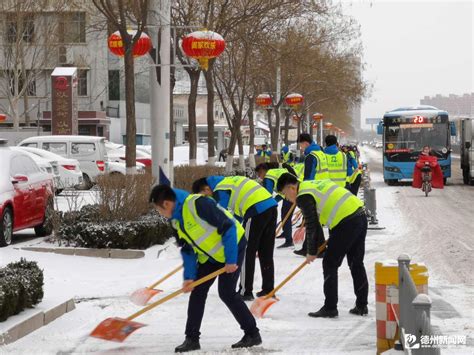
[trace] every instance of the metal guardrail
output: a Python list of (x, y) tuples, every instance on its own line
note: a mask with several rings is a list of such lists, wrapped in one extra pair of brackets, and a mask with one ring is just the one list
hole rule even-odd
[(376, 188), (371, 188), (370, 183), (370, 171), (367, 164), (362, 164), (362, 182), (361, 180), (362, 187), (362, 193), (367, 215), (369, 220), (369, 225), (377, 225), (378, 223), (377, 215), (376, 210)]
[(399, 287), (399, 316), (398, 323), (400, 331), (400, 342), (402, 347), (406, 354), (439, 355), (441, 350), (437, 347), (423, 347), (425, 338), (434, 336), (430, 320), (431, 298), (427, 295), (422, 293), (418, 294), (415, 284), (410, 274), (410, 256), (403, 254), (398, 257)]

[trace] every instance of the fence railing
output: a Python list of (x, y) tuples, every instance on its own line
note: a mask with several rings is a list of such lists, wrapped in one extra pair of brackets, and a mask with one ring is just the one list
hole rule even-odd
[(430, 319), (431, 300), (429, 296), (425, 294), (417, 292), (416, 286), (410, 274), (410, 256), (403, 254), (398, 257), (399, 289), (399, 317), (398, 321), (400, 338), (400, 342), (406, 354), (436, 355), (440, 354), (440, 349), (436, 347), (424, 347), (424, 339), (434, 336)]
[(374, 225), (378, 224), (377, 214), (376, 209), (377, 208), (376, 203), (376, 188), (371, 188), (370, 179), (370, 171), (367, 164), (362, 164), (362, 182), (361, 180), (362, 187), (362, 192), (365, 205), (366, 213), (369, 220), (369, 224)]

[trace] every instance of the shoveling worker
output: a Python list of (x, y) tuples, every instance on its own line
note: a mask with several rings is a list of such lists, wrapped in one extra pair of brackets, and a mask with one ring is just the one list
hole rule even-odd
[[(298, 140), (300, 146), (300, 150), (304, 151), (304, 168), (303, 179), (304, 181), (329, 179), (328, 165), (326, 155), (319, 145), (314, 142), (310, 134), (306, 133), (301, 133)], [(296, 254), (302, 256), (306, 256), (306, 240), (305, 240), (301, 249), (293, 251)]]
[(293, 154), (289, 149), (289, 147), (285, 145), (285, 146), (282, 147), (281, 152), (281, 159), (282, 163), (293, 164), (294, 160)]
[(289, 200), (296, 203), (301, 210), (306, 222), (307, 261), (311, 262), (315, 260), (318, 248), (324, 241), (321, 224), (329, 227), (329, 237), (323, 260), (324, 289), (325, 301), (324, 306), (316, 312), (308, 313), (312, 317), (325, 317), (330, 318), (338, 316), (337, 304), (338, 300), (338, 270), (346, 254), (353, 281), (354, 291), (356, 298), (356, 305), (349, 312), (356, 315), (368, 315), (367, 303), (368, 293), (368, 282), (364, 264), (365, 242), (367, 227), (367, 218), (364, 211), (362, 201), (345, 189), (330, 180), (310, 181), (299, 182), (292, 174), (284, 174), (279, 178), (277, 189)]
[(285, 242), (276, 248), (285, 248), (293, 246), (292, 233), (292, 217), (293, 213), (292, 208), (292, 203), (277, 192), (277, 183), (280, 176), (285, 173), (290, 173), (296, 176), (296, 174), (292, 167), (284, 163), (282, 168), (278, 168), (278, 163), (261, 163), (256, 168), (256, 172), (259, 179), (261, 180), (263, 185), (269, 193), (277, 193), (275, 200), (278, 202), (282, 200), (281, 217), (282, 223), (286, 215), (291, 211), (283, 227), (283, 231), (282, 236), (285, 240)]
[(218, 276), (218, 290), (219, 296), (229, 309), (245, 334), (241, 340), (232, 346), (232, 348), (245, 348), (261, 344), (262, 340), (254, 318), (236, 290), (239, 273), (244, 257), (247, 241), (243, 237), (244, 231), (241, 225), (234, 219), (230, 213), (218, 207), (213, 199), (200, 195), (190, 194), (183, 190), (173, 189), (166, 185), (158, 185), (153, 188), (150, 195), (150, 200), (155, 206), (159, 213), (171, 220), (173, 227), (177, 230), (179, 238), (183, 245), (181, 251), (184, 267), (184, 278), (183, 287), (190, 293), (185, 334), (185, 341), (179, 346), (175, 348), (175, 352), (185, 352), (200, 349), (200, 330), (208, 291), (214, 282), (214, 278), (192, 289), (188, 288), (189, 284), (225, 266), (227, 272)]
[(361, 181), (362, 173), (360, 168), (359, 170), (359, 165), (358, 158), (355, 151), (355, 147), (346, 146), (345, 149), (342, 149), (346, 154), (348, 161), (348, 171), (346, 181), (346, 187), (353, 195), (357, 196)]
[(326, 155), (329, 173), (329, 179), (334, 182), (338, 185), (342, 187), (346, 187), (346, 179), (350, 170), (348, 162), (348, 158), (346, 154), (339, 150), (337, 139), (337, 137), (333, 135), (329, 135), (325, 137), (326, 147), (324, 151)]
[(262, 289), (257, 293), (258, 297), (268, 294), (274, 287), (274, 267), (273, 254), (274, 250), (277, 214), (277, 203), (268, 191), (255, 181), (241, 176), (210, 176), (193, 182), (193, 192), (215, 197), (219, 205), (233, 213), (237, 219), (242, 220), (242, 224), (245, 229), (245, 235), (248, 241), (245, 259), (241, 274), (240, 292), (244, 300), (253, 300), (253, 286), (256, 254), (258, 253), (262, 278)]

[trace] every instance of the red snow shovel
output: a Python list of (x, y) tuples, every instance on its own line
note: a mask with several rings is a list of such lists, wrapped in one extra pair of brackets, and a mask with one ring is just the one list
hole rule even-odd
[[(306, 260), (301, 264), (292, 272), (277, 286), (268, 294), (264, 296), (257, 298), (253, 303), (250, 308), (251, 313), (257, 318), (262, 318), (269, 308), (275, 303), (279, 301), (278, 299), (273, 297), (276, 293), (279, 290), (302, 269), (308, 264)], [(325, 250), (327, 242), (325, 241), (319, 248), (317, 254), (318, 255)]]
[(163, 282), (175, 274), (183, 268), (181, 264), (180, 266), (176, 268), (157, 281), (153, 284), (145, 288), (139, 289), (133, 292), (130, 297), (131, 302), (139, 306), (145, 306), (151, 298), (164, 291), (158, 289), (154, 289), (155, 287)]
[[(126, 318), (117, 318), (119, 317), (108, 318), (100, 323), (91, 333), (89, 336), (109, 341), (122, 342), (133, 332), (142, 327), (146, 326), (146, 324), (131, 321), (134, 319), (163, 303), (184, 293), (184, 287), (159, 300), (148, 305), (137, 312)], [(190, 284), (188, 287), (192, 288), (200, 285), (216, 277), (221, 274), (225, 273), (225, 267), (224, 267)]]
[(305, 238), (305, 227), (303, 226), (296, 230), (293, 236), (293, 243), (296, 244), (302, 244)]

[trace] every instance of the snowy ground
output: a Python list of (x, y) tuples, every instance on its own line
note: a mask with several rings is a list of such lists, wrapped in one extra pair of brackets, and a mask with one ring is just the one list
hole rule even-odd
[[(376, 340), (374, 278), (374, 262), (394, 258), (403, 252), (410, 254), (414, 262), (425, 262), (430, 272), (430, 295), (433, 300), (432, 323), (444, 335), (468, 335), (468, 346), (446, 349), (444, 353), (470, 354), (474, 352), (473, 336), (474, 331), (473, 312), (472, 250), (474, 246), (472, 228), (474, 188), (460, 185), (457, 181), (442, 191), (435, 190), (427, 199), (418, 191), (407, 186), (384, 186), (381, 171), (381, 152), (367, 147), (363, 153), (372, 170), (372, 183), (377, 189), (378, 216), (382, 231), (369, 231), (366, 244), (366, 265), (371, 287), (369, 297), (369, 316), (361, 318), (347, 314), (354, 301), (350, 273), (346, 263), (341, 267), (339, 275), (339, 319), (314, 319), (307, 316), (308, 312), (319, 309), (323, 302), (321, 260), (309, 265), (292, 281), (279, 292), (280, 302), (274, 305), (264, 319), (257, 321), (265, 344), (250, 351), (232, 351), (229, 346), (242, 336), (238, 326), (218, 297), (216, 287), (211, 288), (202, 329), (201, 354), (233, 353), (238, 354), (262, 353), (295, 354), (374, 354)], [(181, 263), (177, 248), (173, 244), (151, 248), (143, 259), (129, 260), (101, 259), (30, 252), (14, 249), (23, 244), (32, 244), (31, 232), (25, 232), (14, 245), (0, 250), (0, 265), (25, 257), (29, 260), (37, 260), (45, 275), (45, 301), (59, 296), (75, 298), (77, 309), (15, 343), (0, 348), (0, 354), (168, 354), (182, 342), (186, 316), (187, 296), (181, 296), (136, 319), (149, 325), (134, 333), (122, 344), (110, 343), (87, 337), (88, 333), (100, 322), (110, 316), (126, 317), (139, 309), (126, 299), (131, 292), (152, 282)], [(276, 249), (275, 253), (276, 275), (277, 283), (304, 260), (288, 250)], [(180, 288), (181, 281), (179, 275), (165, 282), (162, 287), (166, 292)], [(60, 200), (60, 206), (65, 209), (68, 201)], [(257, 269), (256, 286), (260, 283)]]

